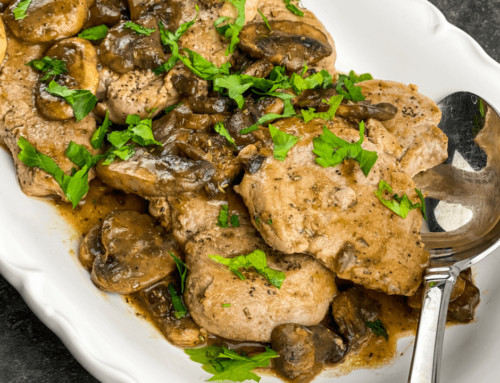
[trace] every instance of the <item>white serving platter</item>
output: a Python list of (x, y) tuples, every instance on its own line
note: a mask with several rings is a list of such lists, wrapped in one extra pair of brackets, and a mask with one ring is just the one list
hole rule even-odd
[[(11, 158), (4, 150), (0, 151), (0, 272), (20, 293), (39, 318), (60, 337), (68, 348), (84, 367), (103, 383), (118, 383), (201, 382), (209, 377), (180, 350), (170, 345), (150, 325), (138, 318), (120, 297), (100, 293), (93, 286), (86, 272), (78, 265), (75, 256), (78, 244), (78, 237), (49, 204), (25, 196), (19, 188)], [(369, 72), (377, 78), (417, 84), (422, 92), (437, 101), (456, 91), (472, 91), (500, 110), (500, 65), (490, 58), (472, 38), (447, 22), (442, 14), (426, 0), (304, 0), (303, 4), (314, 12), (326, 26), (336, 41), (338, 56), (337, 69), (344, 71), (355, 69), (358, 73)], [(500, 375), (500, 279), (497, 272), (500, 268), (500, 251), (477, 265), (477, 283), (482, 293), (482, 301), (477, 313), (477, 323), (446, 330), (442, 383), (497, 383)], [(403, 355), (391, 365), (377, 370), (358, 370), (347, 376), (335, 379), (337, 383), (369, 382), (374, 383), (398, 383), (406, 381), (411, 357), (411, 338), (399, 341), (398, 348)], [(279, 382), (276, 378), (264, 377), (262, 383)], [(334, 380), (327, 373), (316, 381)]]

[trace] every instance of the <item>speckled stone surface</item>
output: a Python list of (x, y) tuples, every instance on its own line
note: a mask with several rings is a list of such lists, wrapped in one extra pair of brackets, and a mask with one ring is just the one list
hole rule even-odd
[[(0, 276), (0, 383), (19, 383), (23, 382), (44, 383), (97, 383), (98, 381), (82, 368), (78, 362), (74, 359), (61, 342), (47, 327), (42, 324), (23, 301), (17, 291)], [(449, 21), (467, 32), (478, 41), (495, 60), (500, 61), (500, 0), (431, 0), (445, 15)]]

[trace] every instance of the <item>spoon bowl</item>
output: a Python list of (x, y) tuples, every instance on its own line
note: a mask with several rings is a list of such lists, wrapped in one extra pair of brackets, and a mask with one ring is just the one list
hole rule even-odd
[(429, 267), (424, 278), (424, 290), (422, 307), (408, 383), (439, 383), (441, 358), (444, 334), (451, 291), (460, 273), (483, 259), (500, 246), (500, 123), (500, 117), (497, 111), (478, 96), (467, 92), (457, 92), (437, 103), (444, 114), (439, 127), (449, 138), (448, 157), (446, 162), (415, 176), (414, 181), (421, 190), (427, 193), (426, 204), (428, 220), (422, 229), (422, 239), (431, 255)]

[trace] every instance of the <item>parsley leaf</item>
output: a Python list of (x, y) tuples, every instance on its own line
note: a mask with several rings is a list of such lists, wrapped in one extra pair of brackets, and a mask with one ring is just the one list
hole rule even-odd
[(232, 215), (230, 220), (231, 222), (231, 226), (235, 228), (240, 227), (240, 224), (238, 215)]
[(220, 91), (220, 88), (224, 88), (228, 90), (228, 96), (237, 102), (239, 108), (242, 109), (244, 105), (245, 100), (242, 94), (254, 85), (254, 82), (246, 81), (245, 77), (241, 75), (231, 75), (229, 76), (223, 77), (215, 79), (214, 84), (214, 90)]
[(236, 149), (237, 147), (237, 146), (234, 140), (226, 129), (223, 123), (222, 122), (218, 122), (214, 127), (214, 130), (222, 136), (226, 138), (229, 143), (232, 144)]
[(217, 31), (227, 39), (230, 39), (230, 43), (226, 51), (226, 56), (233, 53), (236, 47), (240, 40), (238, 36), (243, 27), (245, 23), (245, 8), (246, 0), (224, 0), (230, 2), (237, 9), (238, 15), (234, 23), (228, 23), (221, 27), (218, 26), (227, 21), (231, 18), (226, 16), (222, 17), (215, 21), (214, 25)]
[[(345, 97), (345, 99), (355, 101), (364, 101), (365, 97), (362, 93), (362, 88), (358, 86), (355, 86), (355, 84), (361, 82), (371, 80), (374, 78), (368, 73), (357, 76), (352, 70), (348, 76), (341, 74), (339, 77), (336, 88), (337, 93)], [(347, 91), (343, 89), (346, 87)]]
[(218, 221), (217, 226), (219, 226), (221, 228), (229, 228), (229, 209), (228, 205), (222, 205), (220, 213), (218, 217)]
[(181, 298), (176, 291), (172, 283), (171, 282), (168, 286), (174, 308), (174, 314), (177, 319), (179, 319), (187, 315), (187, 310), (184, 304), (183, 303)]
[(228, 75), (231, 64), (227, 63), (224, 64), (219, 68), (199, 54), (187, 48), (184, 48), (183, 51), (188, 53), (188, 57), (181, 56), (181, 60), (194, 74), (203, 79), (208, 80), (214, 80), (222, 75)]
[(156, 30), (155, 28), (151, 29), (149, 29), (141, 25), (135, 24), (137, 23), (131, 22), (130, 21), (125, 23), (124, 28), (131, 29), (136, 32), (136, 33), (141, 35), (150, 36)]
[(109, 112), (107, 109), (106, 113), (105, 118), (102, 124), (94, 133), (91, 140), (91, 143), (95, 150), (101, 148), (106, 134), (108, 132), (109, 128), (112, 124), (110, 120), (109, 119)]
[(261, 16), (264, 22), (269, 30), (272, 31), (271, 25), (270, 27), (267, 17), (262, 13), (262, 12), (259, 8), (258, 11), (258, 12)]
[(187, 272), (187, 267), (184, 262), (177, 257), (171, 252), (168, 253), (171, 255), (175, 262), (181, 278), (181, 293), (184, 293), (185, 285), (185, 280)]
[(234, 351), (221, 346), (208, 346), (208, 347), (193, 349), (184, 349), (185, 353), (189, 355), (191, 360), (198, 363), (203, 364), (203, 370), (215, 375), (207, 381), (225, 381), (242, 382), (246, 380), (252, 380), (259, 382), (261, 378), (251, 371), (259, 367), (268, 367), (271, 359), (276, 358), (279, 356), (275, 351), (266, 347), (266, 352), (249, 357), (240, 355)]
[(285, 161), (287, 154), (292, 147), (296, 145), (296, 144), (301, 138), (286, 133), (281, 131), (275, 127), (270, 123), (269, 129), (274, 145), (274, 158), (280, 161)]
[(18, 146), (21, 148), (21, 152), (18, 154), (18, 158), (29, 167), (37, 167), (52, 175), (63, 191), (67, 198), (72, 204), (74, 209), (77, 206), (81, 199), (89, 190), (88, 179), (88, 172), (90, 168), (86, 164), (81, 169), (71, 176), (66, 175), (58, 165), (49, 157), (37, 151), (25, 138), (21, 137), (18, 142)]
[(355, 160), (359, 163), (364, 175), (367, 177), (378, 158), (377, 152), (367, 151), (362, 148), (361, 145), (363, 143), (365, 126), (363, 121), (359, 124), (360, 134), (360, 141), (351, 144), (335, 135), (325, 126), (323, 128), (323, 134), (313, 139), (314, 148), (313, 153), (317, 154), (316, 162), (324, 167), (334, 167), (338, 165), (346, 159), (351, 159)]
[(199, 9), (198, 5), (196, 5), (196, 14), (193, 20), (187, 22), (180, 25), (177, 30), (173, 33), (166, 29), (161, 21), (159, 23), (159, 27), (161, 39), (163, 45), (169, 45), (166, 41), (172, 41), (177, 42), (182, 36), (196, 21), (198, 17)]
[(77, 36), (80, 38), (88, 40), (98, 40), (102, 39), (106, 37), (109, 29), (105, 24), (93, 27), (84, 30)]
[(45, 81), (52, 76), (59, 75), (68, 71), (66, 67), (66, 61), (54, 59), (46, 56), (41, 59), (42, 60), (35, 59), (25, 64), (27, 66), (29, 66), (44, 73), (46, 74), (41, 78), (41, 81)]
[(291, 4), (291, 0), (284, 0), (285, 5), (286, 3), (286, 8), (297, 16), (302, 17), (304, 16), (304, 13), (297, 8), (294, 4)]
[(101, 155), (93, 156), (84, 145), (77, 144), (71, 140), (64, 154), (75, 164), (82, 169), (85, 165), (89, 168), (93, 167), (101, 159), (106, 157), (106, 155)]
[(13, 11), (14, 16), (16, 20), (20, 20), (24, 19), (27, 15), (27, 11), (32, 1), (33, 0), (21, 0), (17, 6)]
[(224, 308), (228, 308), (232, 306), (231, 305), (230, 303), (228, 303), (220, 305)]
[(88, 90), (70, 90), (65, 86), (61, 86), (54, 81), (50, 81), (47, 91), (54, 96), (58, 96), (62, 98), (71, 105), (77, 122), (83, 119), (91, 112), (98, 101), (97, 97)]
[(389, 336), (387, 332), (387, 331), (380, 320), (381, 319), (377, 319), (377, 320), (373, 322), (368, 321), (367, 320), (366, 325), (377, 337), (381, 336), (385, 338), (388, 342)]
[(423, 215), (424, 219), (428, 220), (427, 219), (425, 209), (425, 203), (424, 198), (420, 190), (416, 189), (415, 190), (421, 201), (422, 202), (414, 204), (405, 193), (403, 197), (399, 197), (396, 193), (393, 197), (393, 200), (387, 200), (383, 198), (384, 192), (393, 193), (392, 187), (385, 181), (381, 180), (379, 184), (379, 189), (375, 193), (381, 202), (388, 208), (396, 214), (404, 219), (405, 219), (411, 210), (420, 209)]
[(275, 93), (277, 92), (269, 94), (272, 96), (275, 96), (284, 100), (285, 105), (284, 106), (284, 110), (282, 116), (274, 113), (270, 113), (265, 115), (258, 119), (258, 121), (253, 125), (247, 128), (240, 130), (239, 134), (242, 135), (247, 134), (251, 132), (259, 129), (259, 125), (262, 125), (268, 122), (276, 119), (292, 117), (295, 116), (295, 111), (293, 106), (290, 100), (296, 96), (284, 93)]
[(260, 250), (256, 250), (248, 255), (243, 255), (232, 258), (226, 258), (216, 255), (208, 255), (211, 259), (226, 266), (242, 280), (247, 279), (239, 272), (239, 268), (246, 268), (254, 267), (257, 272), (262, 275), (273, 285), (279, 289), (282, 285), (285, 279), (285, 274), (281, 271), (270, 269), (267, 265), (266, 254)]
[(323, 100), (323, 102), (328, 104), (331, 106), (327, 112), (316, 113), (314, 108), (310, 108), (306, 111), (305, 109), (301, 111), (305, 124), (314, 119), (319, 118), (329, 121), (333, 120), (338, 109), (344, 97), (340, 95), (338, 96), (332, 96), (329, 101)]

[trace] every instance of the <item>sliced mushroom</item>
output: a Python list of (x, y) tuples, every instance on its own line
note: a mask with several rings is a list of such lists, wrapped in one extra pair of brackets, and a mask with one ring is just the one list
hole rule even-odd
[(13, 0), (0, 0), (0, 12), (4, 12), (4, 11), (7, 7), (12, 1)]
[(5, 30), (3, 22), (1, 16), (0, 18), (0, 68), (1, 68), (3, 61), (4, 61), (7, 47), (7, 39)]
[(333, 49), (324, 33), (310, 25), (302, 22), (284, 21), (270, 21), (271, 33), (265, 23), (251, 23), (246, 25), (239, 34), (240, 41), (239, 46), (242, 51), (253, 57), (270, 61), (273, 65), (284, 65), (289, 71), (296, 72), (302, 69), (305, 64), (313, 64), (325, 57), (329, 56), (333, 53)]
[(339, 328), (339, 333), (343, 335), (349, 342), (351, 347), (355, 347), (363, 342), (369, 334), (366, 322), (374, 320), (378, 314), (380, 307), (379, 303), (373, 300), (359, 287), (352, 287), (334, 297), (332, 305), (332, 314)]
[(28, 43), (42, 43), (73, 36), (80, 31), (87, 17), (88, 3), (86, 0), (34, 0), (30, 3), (24, 19), (16, 20), (13, 11), (19, 4), (21, 0), (14, 0), (8, 7), (4, 13), (4, 20), (16, 37)]
[(95, 259), (98, 255), (104, 255), (105, 250), (101, 241), (102, 224), (99, 224), (92, 227), (82, 240), (79, 251), (78, 257), (81, 264), (87, 271), (91, 272), (92, 270)]
[(265, 78), (270, 74), (274, 67), (274, 65), (270, 62), (267, 60), (263, 59), (255, 62), (247, 67), (243, 72), (244, 75), (252, 76), (254, 77), (261, 78)]
[[(99, 83), (99, 73), (97, 69), (97, 58), (96, 51), (92, 44), (84, 39), (76, 38), (70, 38), (57, 43), (47, 52), (46, 56), (56, 59), (65, 61), (68, 72), (61, 75), (57, 76), (56, 80), (60, 85), (68, 87), (70, 89), (77, 89), (88, 90), (95, 94)], [(47, 92), (47, 82), (39, 82), (36, 87), (35, 100), (38, 111), (50, 120), (64, 120), (72, 118), (74, 115), (72, 107), (65, 101), (62, 98), (56, 97)]]
[(465, 280), (465, 287), (463, 293), (456, 299), (450, 303), (448, 310), (448, 319), (451, 319), (457, 322), (464, 323), (471, 322), (474, 318), (475, 310), (480, 300), (480, 292), (478, 288), (469, 280)]
[(153, 15), (147, 15), (136, 21), (137, 24), (150, 29), (156, 30), (149, 36), (139, 34), (129, 28), (125, 28), (126, 22), (122, 21), (117, 25), (109, 30), (106, 37), (99, 46), (99, 55), (102, 63), (117, 73), (124, 74), (132, 70), (136, 67), (151, 70), (161, 66), (164, 55), (161, 43), (158, 25), (158, 18)]
[(190, 20), (194, 18), (195, 10), (195, 1), (177, 0), (171, 0), (167, 1), (161, 0), (128, 0), (130, 12), (131, 20), (135, 21), (148, 14), (155, 14), (163, 23), (166, 28), (171, 31), (175, 31), (179, 27), (181, 20)]
[(208, 82), (199, 78), (191, 72), (188, 68), (183, 65), (178, 65), (172, 70), (175, 74), (172, 74), (172, 83), (179, 93), (186, 96), (208, 96)]
[(127, 0), (97, 0), (93, 6), (89, 10), (87, 19), (83, 27), (85, 29), (104, 24), (109, 27), (112, 27), (117, 24), (120, 20), (124, 20), (127, 18), (128, 4)]
[(102, 181), (111, 186), (129, 193), (134, 193), (144, 197), (164, 197), (187, 191), (197, 191), (204, 187), (212, 178), (217, 171), (210, 162), (201, 160), (197, 161), (184, 158), (174, 154), (156, 155), (151, 154), (147, 148), (136, 148), (136, 152), (133, 157), (125, 161), (116, 160), (110, 165), (98, 164), (97, 169), (98, 175)]
[(174, 308), (172, 304), (171, 294), (168, 287), (171, 282), (178, 289), (178, 284), (176, 280), (169, 276), (150, 287), (139, 292), (137, 295), (139, 299), (146, 308), (156, 325), (167, 339), (176, 346), (186, 348), (199, 346), (205, 343), (208, 334), (197, 326), (188, 313), (184, 318), (177, 319), (174, 315)]
[(167, 230), (169, 230), (171, 226), (171, 215), (170, 206), (166, 198), (149, 198), (149, 209), (148, 207), (149, 214), (159, 221), (162, 226)]
[(166, 235), (165, 229), (161, 226), (156, 226), (151, 216), (133, 211), (122, 210), (113, 212), (107, 215), (102, 225), (102, 243), (105, 249), (105, 254), (97, 254), (93, 267), (91, 277), (94, 284), (105, 291), (123, 294), (130, 294), (149, 286), (165, 277), (175, 270), (176, 266), (174, 261), (169, 252), (177, 254), (173, 240)]
[(195, 113), (206, 114), (216, 114), (229, 113), (235, 106), (233, 102), (230, 98), (226, 97), (214, 97), (199, 96), (195, 97), (188, 97), (187, 104), (191, 110)]

